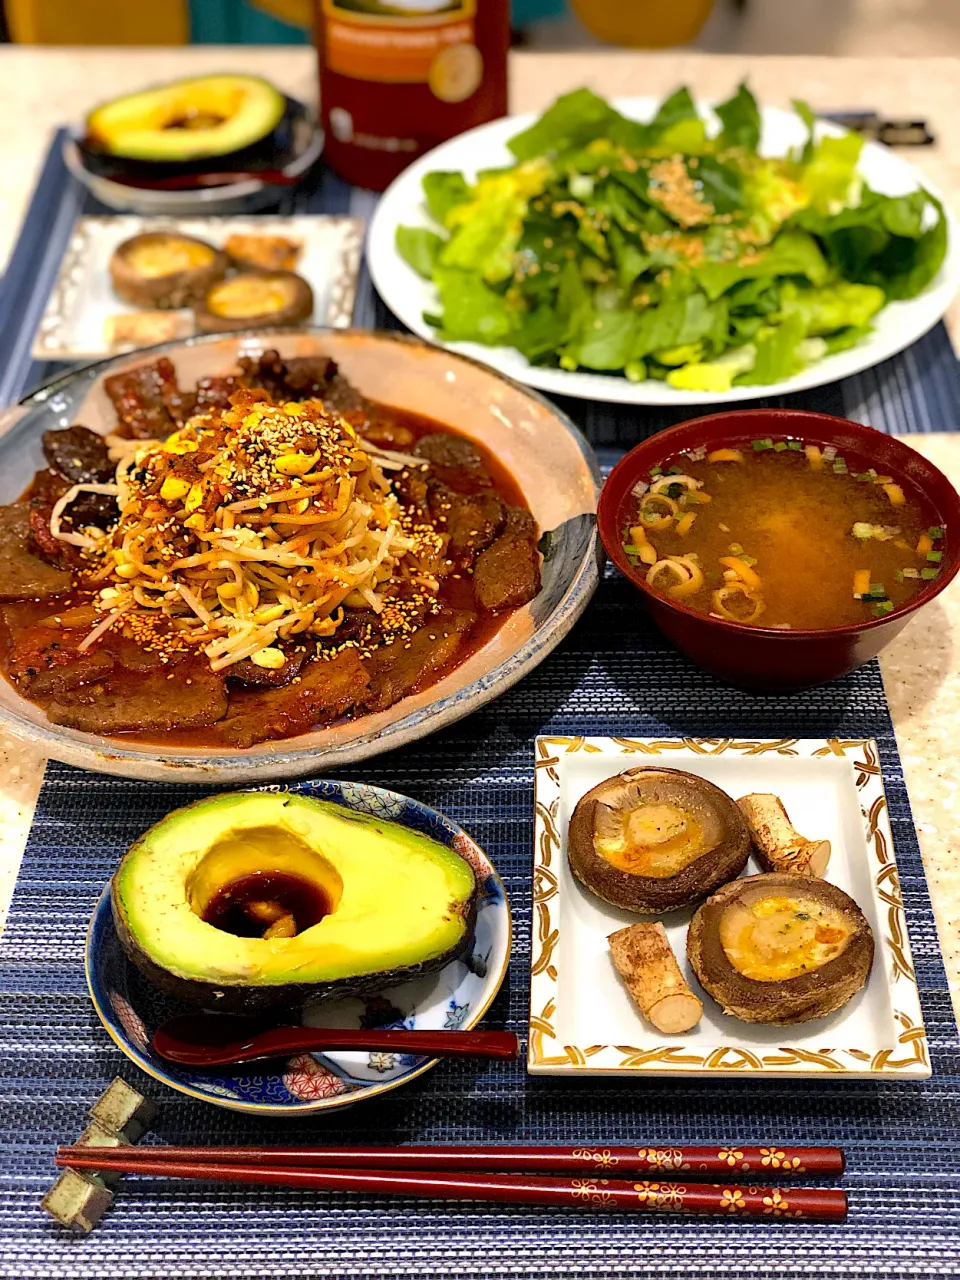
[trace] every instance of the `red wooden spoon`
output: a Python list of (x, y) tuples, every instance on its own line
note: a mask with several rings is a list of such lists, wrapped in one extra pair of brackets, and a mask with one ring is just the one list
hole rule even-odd
[(166, 1060), (192, 1066), (210, 1067), (245, 1063), (303, 1052), (349, 1050), (367, 1050), (446, 1057), (469, 1057), (511, 1061), (519, 1057), (519, 1042), (516, 1034), (499, 1031), (475, 1031), (316, 1028), (304, 1026), (266, 1028), (246, 1018), (223, 1014), (205, 1015), (180, 1015), (163, 1023), (154, 1034), (152, 1044), (157, 1054)]
[(230, 185), (255, 179), (270, 185), (295, 185), (303, 177), (302, 172), (292, 175), (278, 169), (198, 174), (183, 174), (160, 178), (134, 177), (126, 175), (112, 177), (111, 180), (126, 186), (147, 190), (168, 191), (188, 190)]

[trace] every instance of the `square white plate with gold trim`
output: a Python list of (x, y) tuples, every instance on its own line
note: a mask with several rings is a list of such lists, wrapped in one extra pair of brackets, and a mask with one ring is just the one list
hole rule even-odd
[[(927, 1078), (932, 1072), (910, 950), (877, 747), (874, 740), (783, 739), (774, 741), (538, 737), (536, 743), (533, 925), (528, 1070), (532, 1074), (750, 1076), (840, 1075)], [(805, 836), (831, 839), (832, 855), (825, 877), (854, 897), (873, 929), (877, 946), (872, 972), (864, 989), (833, 1015), (788, 1027), (748, 1024), (729, 1016), (700, 989), (686, 962), (685, 939), (692, 910), (670, 913), (663, 921), (679, 964), (704, 1004), (703, 1021), (689, 1033), (663, 1034), (642, 1018), (612, 965), (606, 935), (638, 919), (590, 894), (569, 872), (565, 836), (574, 806), (584, 793), (608, 777), (653, 760), (706, 778), (735, 798), (752, 791), (777, 793)]]
[[(343, 329), (351, 325), (365, 224), (362, 220), (346, 216), (317, 215), (187, 218), (142, 217), (133, 215), (85, 216), (77, 220), (31, 348), (35, 359), (60, 361), (101, 358), (130, 348), (110, 346), (105, 332), (109, 317), (138, 312), (113, 293), (108, 265), (115, 249), (127, 239), (146, 232), (175, 231), (222, 247), (230, 234), (280, 236), (299, 242), (302, 247), (294, 270), (309, 282), (314, 294), (314, 314), (304, 323)], [(192, 311), (186, 309), (168, 312), (178, 327), (169, 337), (189, 337), (194, 331)]]

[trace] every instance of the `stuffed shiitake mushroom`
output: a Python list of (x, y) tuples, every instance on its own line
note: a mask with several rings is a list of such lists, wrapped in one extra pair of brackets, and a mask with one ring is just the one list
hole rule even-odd
[(815, 878), (772, 872), (729, 882), (702, 904), (692, 919), (687, 938), (688, 959), (702, 987), (731, 1015), (748, 1022), (783, 1025), (802, 1022), (829, 1014), (847, 1003), (867, 982), (875, 950), (871, 927), (855, 902), (837, 886)]
[(223, 252), (199, 239), (173, 232), (149, 232), (132, 237), (117, 246), (110, 260), (110, 272), (113, 288), (119, 297), (135, 306), (163, 309), (174, 309), (190, 305), (203, 297), (212, 284), (223, 278), (227, 269), (227, 257)]
[(195, 308), (197, 330), (207, 333), (230, 331), (253, 327), (297, 325), (313, 314), (314, 299), (310, 284), (296, 273), (288, 271), (249, 271), (236, 274), (215, 284), (207, 291), (202, 303)]
[(580, 799), (571, 818), (568, 836), (568, 860), (574, 876), (599, 897), (616, 906), (643, 915), (673, 910), (698, 901), (741, 873), (749, 855), (750, 839), (744, 818), (732, 799), (710, 782), (684, 771), (654, 767), (638, 767), (600, 783)]

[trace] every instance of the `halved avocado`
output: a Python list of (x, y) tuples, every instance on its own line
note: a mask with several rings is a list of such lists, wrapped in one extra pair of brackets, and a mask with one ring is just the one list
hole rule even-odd
[(674, 769), (640, 766), (600, 783), (580, 799), (571, 818), (567, 844), (569, 865), (575, 877), (596, 895), (618, 907), (641, 914), (655, 914), (691, 904), (741, 873), (749, 856), (750, 840), (746, 824), (735, 802), (716, 786), (693, 774)]
[(86, 146), (117, 156), (146, 161), (181, 163), (209, 157), (229, 155), (260, 140), (273, 130), (284, 115), (287, 100), (270, 82), (255, 76), (225, 74), (183, 79), (148, 90), (117, 98), (99, 106), (86, 118)]
[(475, 919), (477, 890), (473, 870), (456, 852), (408, 828), (292, 792), (217, 795), (173, 812), (145, 833), (124, 856), (112, 880), (112, 908), (118, 935), (126, 954), (158, 988), (208, 1009), (251, 1012), (335, 994), (368, 993), (439, 970), (469, 947)]
[(121, 243), (110, 258), (110, 271), (113, 287), (118, 296), (136, 306), (167, 309), (184, 307), (202, 298), (212, 284), (221, 279), (226, 274), (227, 258), (223, 252), (199, 239), (174, 232), (150, 232), (137, 235)]
[(702, 987), (731, 1015), (748, 1022), (788, 1025), (827, 1015), (844, 1005), (868, 980), (874, 953), (874, 939), (868, 922), (853, 899), (835, 885), (812, 877), (799, 878), (785, 873), (770, 873), (739, 879), (724, 886), (698, 909), (690, 924), (687, 940), (688, 959)]
[(202, 303), (195, 308), (196, 328), (203, 333), (225, 332), (253, 327), (271, 327), (297, 325), (313, 314), (314, 298), (309, 283), (294, 272), (286, 271), (265, 272), (250, 271), (239, 273), (217, 283), (208, 289)]

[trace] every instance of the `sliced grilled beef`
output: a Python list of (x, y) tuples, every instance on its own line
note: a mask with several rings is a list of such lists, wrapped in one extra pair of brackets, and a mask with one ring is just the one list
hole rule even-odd
[(241, 377), (234, 375), (208, 376), (198, 379), (194, 395), (194, 412), (202, 412), (212, 409), (225, 409), (229, 407), (231, 395), (245, 385)]
[(81, 425), (75, 425), (65, 429), (46, 431), (42, 437), (42, 446), (45, 457), (52, 469), (72, 484), (81, 483), (110, 483), (114, 478), (115, 466), (110, 460), (106, 443), (100, 435)]
[(504, 523), (504, 503), (493, 490), (482, 490), (475, 494), (460, 494), (442, 483), (431, 485), (429, 499), (430, 510), (438, 526), (449, 535), (448, 554), (462, 563), (472, 563), (477, 553), (490, 544)]
[(130, 673), (116, 669), (104, 679), (61, 694), (44, 703), (48, 718), (53, 722), (83, 731), (104, 735), (133, 731), (150, 734), (209, 727), (221, 719), (227, 711), (227, 696), (223, 676), (212, 672), (204, 654), (185, 658), (171, 670), (163, 668), (145, 673)]
[(306, 732), (320, 724), (333, 721), (362, 701), (367, 690), (368, 676), (354, 649), (345, 649), (329, 660), (317, 660), (304, 667), (301, 676), (283, 689), (261, 691), (251, 699), (236, 698), (231, 702), (230, 713), (218, 726), (217, 735), (225, 743), (242, 749), (269, 739), (293, 737)]
[(114, 668), (114, 656), (96, 647), (83, 653), (79, 652), (79, 646), (89, 630), (62, 631), (38, 624), (17, 630), (8, 657), (10, 677), (27, 697), (61, 694), (101, 679)]
[(493, 611), (523, 605), (531, 600), (539, 593), (541, 584), (540, 555), (537, 546), (538, 534), (537, 525), (528, 510), (511, 506), (507, 511), (503, 533), (478, 556), (474, 569), (474, 584), (477, 601), (485, 609)]
[(170, 434), (188, 417), (195, 397), (179, 392), (174, 367), (169, 359), (162, 357), (156, 361), (112, 376), (105, 380), (104, 387), (116, 410), (119, 420), (136, 439), (163, 438)]
[(440, 432), (421, 436), (413, 450), (415, 456), (422, 458), (430, 464), (431, 477), (460, 492), (473, 492), (478, 488), (492, 486), (492, 481), (485, 467), (481, 454), (472, 443), (463, 437), (447, 433)]
[(446, 610), (426, 620), (420, 628), (403, 639), (398, 639), (378, 649), (365, 663), (370, 679), (370, 691), (364, 702), (370, 711), (380, 711), (388, 708), (453, 659), (475, 619), (475, 614), (464, 610)]
[(0, 559), (0, 600), (39, 599), (62, 594), (70, 590), (74, 578), (69, 571), (54, 566), (41, 557), (31, 535), (30, 508), (25, 501), (0, 507), (0, 545), (4, 549)]
[(244, 687), (277, 688), (286, 686), (299, 674), (304, 662), (305, 654), (301, 651), (293, 651), (287, 654), (283, 667), (274, 669), (262, 667), (247, 659), (242, 660), (229, 667), (226, 672), (229, 681)]

